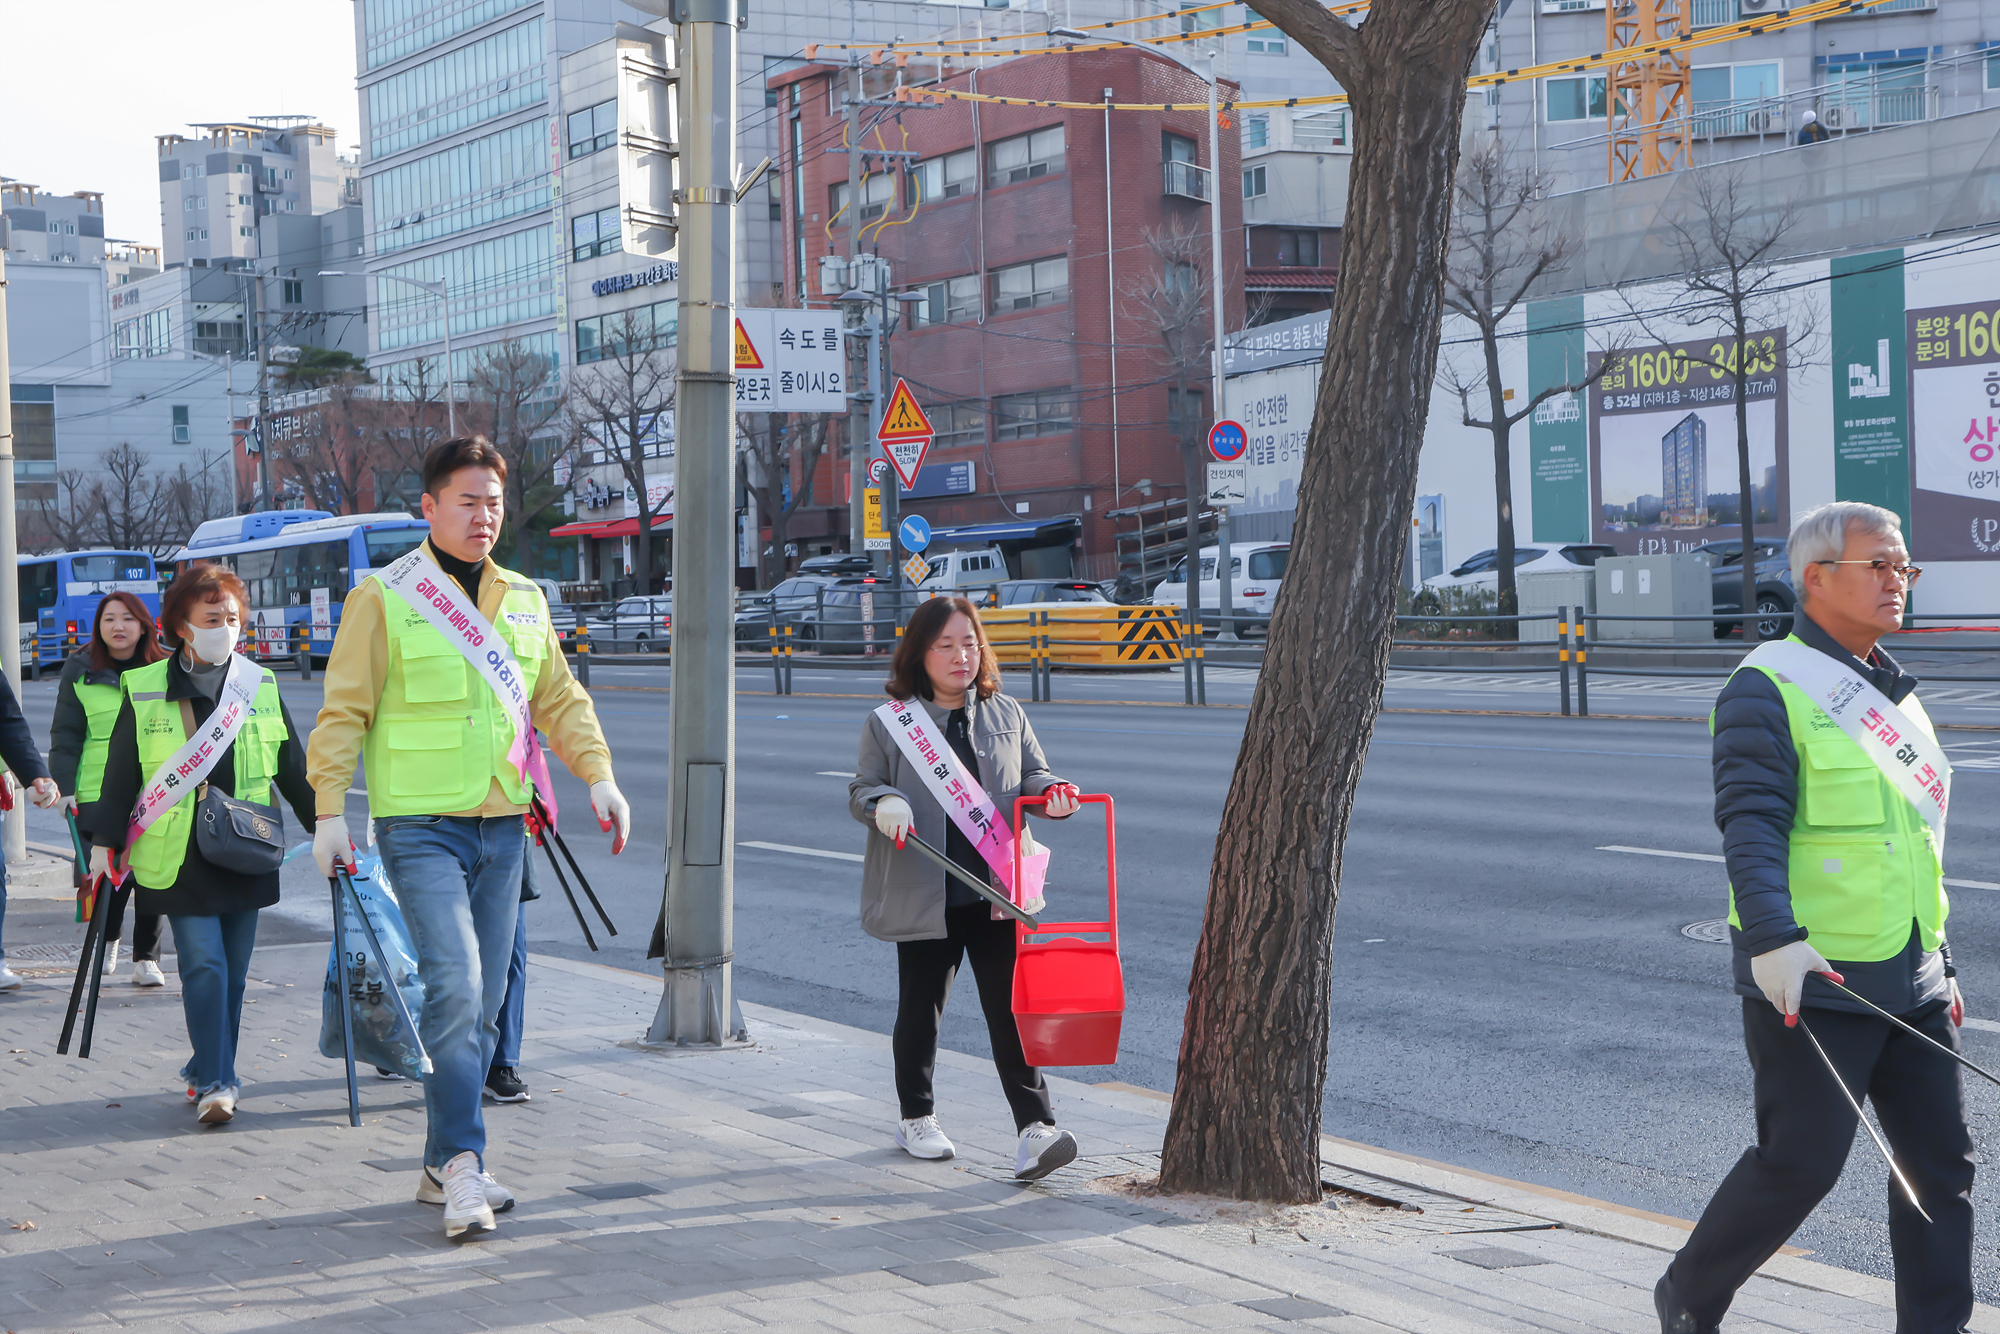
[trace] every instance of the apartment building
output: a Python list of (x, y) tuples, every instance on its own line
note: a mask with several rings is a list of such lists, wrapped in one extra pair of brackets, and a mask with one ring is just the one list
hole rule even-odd
[[(855, 202), (865, 249), (889, 261), (896, 288), (916, 298), (890, 344), (893, 373), (906, 376), (938, 429), (925, 473), (969, 476), (969, 491), (927, 495), (923, 482), (902, 504), (942, 527), (1071, 519), (1082, 568), (1096, 569), (1113, 550), (1111, 511), (1142, 486), (1151, 494), (1184, 495), (1176, 426), (1205, 430), (1209, 417), (1206, 355), (1196, 351), (1185, 397), (1165, 348), (1162, 324), (1139, 290), (1207, 281), (1210, 208), (1222, 208), (1224, 320), (1231, 329), (1244, 325), (1242, 200), (1236, 188), (1241, 166), (1237, 136), (1221, 136), (1222, 162), (1211, 162), (1202, 111), (1119, 112), (957, 102), (932, 110), (884, 113), (882, 143), (907, 156), (876, 158)], [(817, 150), (842, 139), (841, 69), (816, 64), (773, 78), (798, 146), (783, 162), (787, 225), (816, 276), (818, 255), (847, 253), (847, 155)], [(1116, 47), (1066, 55), (1026, 56), (942, 79), (943, 86), (1052, 102), (1101, 101), (1205, 105), (1205, 87), (1185, 70), (1148, 52)], [(845, 533), (845, 463), (830, 457), (815, 492), (832, 504), (792, 518), (792, 534), (804, 547)], [(825, 305), (814, 276), (801, 286), (795, 266), (787, 277), (786, 304)], [(1208, 316), (1201, 314), (1173, 334), (1205, 348)]]
[(309, 116), (260, 116), (236, 122), (191, 126), (197, 135), (157, 135), (163, 248), (167, 266), (236, 268), (258, 257), (259, 223), (269, 215), (318, 215), (357, 202), (355, 162), (338, 153), (335, 130)]

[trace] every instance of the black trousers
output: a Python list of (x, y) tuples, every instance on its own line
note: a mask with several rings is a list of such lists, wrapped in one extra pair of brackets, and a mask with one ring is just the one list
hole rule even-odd
[[(1948, 1057), (1875, 1016), (1809, 1007), (1803, 1014), (1851, 1092), (1870, 1101), (1897, 1161), (1933, 1222), (1926, 1225), (1891, 1177), (1888, 1189), (1889, 1226), (1896, 1285), (1897, 1334), (1953, 1334), (1966, 1328), (1974, 1303), (1971, 1271), (1973, 1154), (1959, 1069)], [(1704, 1322), (1720, 1322), (1738, 1288), (1782, 1246), (1837, 1181), (1857, 1134), (1856, 1118), (1802, 1029), (1785, 1027), (1781, 1014), (1762, 998), (1743, 1001), (1745, 1041), (1753, 1071), (1758, 1140), (1726, 1177), (1668, 1272), (1688, 1311)], [(1959, 1038), (1943, 1004), (1902, 1017), (1955, 1051)]]
[(892, 1039), (896, 1084), (904, 1120), (935, 1114), (933, 1082), (942, 1013), (962, 960), (969, 957), (987, 1023), (996, 1069), (1019, 1130), (1054, 1119), (1048, 1090), (1040, 1071), (1027, 1064), (1010, 1004), (1016, 940), (1013, 921), (991, 921), (991, 908), (984, 902), (946, 909), (946, 938), (898, 942), (899, 1006)]
[[(134, 907), (133, 912), (132, 960), (157, 960), (161, 930), (164, 917), (159, 914), (142, 911)], [(117, 941), (123, 928), (123, 906), (103, 923), (107, 941)]]

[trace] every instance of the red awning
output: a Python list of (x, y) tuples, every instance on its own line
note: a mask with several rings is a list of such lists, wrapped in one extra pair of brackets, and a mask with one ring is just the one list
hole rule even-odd
[[(582, 521), (557, 526), (550, 530), (550, 537), (563, 537), (612, 538), (636, 536), (639, 531), (639, 519), (635, 516), (618, 520)], [(655, 517), (652, 526), (653, 532), (671, 528), (672, 514)]]

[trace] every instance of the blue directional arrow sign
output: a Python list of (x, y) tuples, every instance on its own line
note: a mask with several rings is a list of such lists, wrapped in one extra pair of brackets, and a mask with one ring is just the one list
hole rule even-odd
[(1221, 462), (1234, 462), (1243, 456), (1247, 449), (1247, 433), (1238, 422), (1223, 420), (1215, 423), (1208, 435), (1208, 446), (1214, 458)]
[(904, 548), (911, 552), (923, 552), (931, 542), (932, 530), (927, 520), (920, 515), (912, 514), (902, 518), (898, 528), (898, 536)]

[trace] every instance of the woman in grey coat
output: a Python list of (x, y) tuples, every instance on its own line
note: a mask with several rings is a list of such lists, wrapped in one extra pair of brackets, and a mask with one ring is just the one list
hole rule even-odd
[[(899, 849), (911, 831), (962, 867), (995, 883), (988, 862), (941, 805), (880, 714), (871, 711), (862, 729), (856, 778), (850, 783), (850, 811), (869, 830), (861, 899), (862, 925), (869, 934), (897, 945), (900, 1002), (892, 1040), (900, 1112), (895, 1142), (916, 1158), (949, 1159), (955, 1150), (936, 1120), (933, 1080), (941, 1014), (961, 962), (969, 957), (988, 1026), (995, 1064), (1019, 1130), (1016, 1177), (1037, 1180), (1076, 1158), (1075, 1137), (1055, 1126), (1046, 1082), (1025, 1058), (1010, 1004), (1016, 940), (1014, 923), (919, 855)], [(1044, 814), (1061, 820), (1078, 810), (1077, 788), (1051, 773), (1023, 708), (1000, 691), (998, 665), (973, 605), (965, 599), (939, 597), (921, 604), (897, 646), (887, 688), (893, 699), (917, 703), (930, 736), (949, 748), (955, 775), (982, 788), (1004, 820), (1018, 795), (1046, 796)]]

